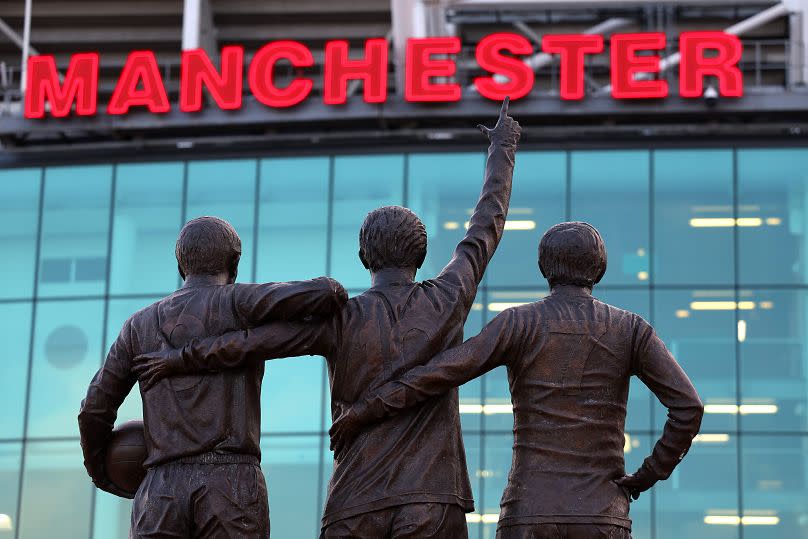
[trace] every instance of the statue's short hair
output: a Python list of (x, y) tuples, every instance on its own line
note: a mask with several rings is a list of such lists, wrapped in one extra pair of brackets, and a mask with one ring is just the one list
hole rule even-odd
[(183, 279), (188, 275), (206, 274), (211, 275), (228, 271), (234, 280), (241, 254), (241, 240), (232, 225), (223, 219), (210, 216), (204, 216), (193, 219), (184, 225), (177, 240), (175, 250), (179, 271)]
[(557, 224), (547, 230), (540, 241), (539, 250), (539, 267), (542, 274), (548, 281), (551, 287), (556, 285), (565, 284), (592, 287), (600, 281), (606, 271), (607, 263), (607, 255), (605, 245), (599, 232), (590, 224), (578, 221)]
[(372, 211), (366, 217), (359, 233), (360, 258), (365, 267), (372, 271), (376, 271), (386, 268), (420, 268), (426, 256), (427, 248), (427, 237), (424, 225), (415, 213), (408, 209), (400, 206), (385, 206)]

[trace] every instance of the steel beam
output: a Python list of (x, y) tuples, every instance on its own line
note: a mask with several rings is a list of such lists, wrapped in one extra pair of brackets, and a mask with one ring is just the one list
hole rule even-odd
[(205, 50), (212, 59), (218, 57), (218, 51), (215, 26), (214, 26), (212, 9), (208, 0), (184, 0), (182, 36), (182, 49), (187, 50), (200, 48)]

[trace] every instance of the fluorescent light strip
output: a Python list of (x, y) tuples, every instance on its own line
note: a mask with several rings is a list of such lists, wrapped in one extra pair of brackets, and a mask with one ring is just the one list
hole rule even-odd
[[(505, 231), (519, 230), (524, 231), (534, 230), (536, 227), (535, 221), (531, 220), (506, 220), (504, 228)], [(465, 229), (468, 229), (471, 223), (467, 221), (464, 224)], [(443, 225), (446, 227), (446, 224)]]
[(704, 518), (704, 523), (711, 525), (730, 525), (734, 526), (743, 525), (778, 525), (780, 521), (779, 516), (765, 516), (747, 515), (740, 517), (737, 515), (706, 515)]
[(529, 302), (492, 302), (488, 304), (488, 310), (494, 312), (500, 312), (510, 308), (517, 307), (523, 305)]
[(705, 413), (714, 414), (728, 414), (735, 415), (739, 413), (742, 415), (759, 414), (776, 414), (778, 411), (778, 406), (773, 404), (743, 404), (739, 406), (732, 404), (708, 404), (704, 406)]
[[(689, 221), (690, 226), (696, 228), (734, 227), (732, 226), (745, 227), (759, 227), (763, 225), (764, 221), (761, 217), (744, 217), (735, 219), (730, 217), (724, 218), (691, 218)], [(780, 218), (774, 217), (766, 218), (766, 223), (772, 226), (776, 226), (782, 223)]]
[(475, 513), (466, 513), (466, 522), (469, 523), (477, 524), (481, 523), (486, 524), (490, 524), (497, 523), (500, 515), (497, 513), (487, 513), (483, 514)]
[(752, 301), (741, 301), (737, 302), (733, 301), (694, 301), (690, 303), (690, 309), (695, 310), (752, 310), (756, 308), (756, 303)]
[(486, 415), (501, 414), (511, 414), (513, 410), (512, 404), (489, 404), (485, 405), (477, 404), (459, 404), (459, 410), (461, 414), (482, 414)]
[(729, 434), (725, 433), (704, 433), (696, 435), (693, 441), (695, 443), (724, 443), (728, 442), (730, 438)]

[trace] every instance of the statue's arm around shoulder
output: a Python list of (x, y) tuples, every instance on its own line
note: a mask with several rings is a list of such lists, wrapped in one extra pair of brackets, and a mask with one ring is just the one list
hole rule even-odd
[(497, 124), (492, 130), (479, 125), (490, 141), (485, 171), (485, 179), (478, 202), (470, 219), (468, 229), (465, 236), (457, 246), (450, 262), (442, 271), (436, 280), (446, 282), (460, 289), (461, 300), (464, 305), (470, 306), (476, 294), (478, 284), (482, 279), (485, 270), (501, 239), (510, 202), (515, 155), (521, 129), (518, 123), (508, 115), (509, 99), (505, 98)]
[(506, 309), (483, 328), (481, 333), (458, 346), (445, 351), (435, 356), (423, 365), (413, 368), (397, 380), (391, 381), (372, 391), (363, 399), (346, 408), (330, 429), (331, 446), (338, 455), (365, 425), (377, 422), (386, 417), (395, 415), (430, 398), (441, 395), (507, 362), (518, 360), (524, 333), (515, 309)]
[(228, 332), (221, 335), (191, 341), (180, 349), (165, 349), (135, 357), (134, 371), (145, 392), (165, 377), (181, 374), (213, 372), (239, 367), (251, 362), (303, 355), (327, 355), (330, 350), (335, 323), (333, 317), (325, 320), (318, 319), (305, 322), (276, 322), (253, 328)]
[(253, 327), (273, 321), (299, 321), (311, 316), (326, 317), (340, 309), (347, 301), (347, 293), (340, 283), (328, 277), (320, 277), (311, 280), (254, 284), (239, 283), (232, 285), (232, 295), (233, 307), (245, 327)]

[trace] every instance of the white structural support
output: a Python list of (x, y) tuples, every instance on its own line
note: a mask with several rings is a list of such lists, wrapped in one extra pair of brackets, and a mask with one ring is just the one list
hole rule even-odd
[(213, 58), (218, 57), (217, 42), (215, 28), (213, 21), (213, 15), (209, 0), (184, 0), (183, 11), (182, 46), (183, 50), (197, 49), (199, 48), (203, 49)]
[[(725, 29), (724, 32), (734, 35), (739, 36), (768, 23), (782, 16), (788, 15), (788, 9), (784, 3), (778, 3), (760, 12), (749, 18), (739, 22)], [(679, 64), (681, 60), (681, 56), (678, 51), (660, 60), (660, 66), (659, 73), (663, 73)], [(654, 76), (650, 73), (639, 73), (635, 78), (638, 80), (648, 80)], [(611, 92), (611, 85), (605, 85), (597, 93), (602, 94)]]
[(28, 58), (30, 54), (30, 33), (32, 9), (32, 0), (25, 0), (24, 23), (22, 43), (21, 71), (20, 90), (22, 96), (25, 92), (27, 73), (27, 68)]
[(406, 46), (408, 38), (418, 38), (454, 35), (454, 27), (446, 22), (445, 8), (441, 0), (391, 0), (391, 7), (392, 25), (391, 32), (393, 48), (393, 54), (396, 76), (396, 86), (399, 94), (403, 94), (406, 53)]
[(788, 9), (790, 17), (789, 24), (790, 47), (789, 70), (790, 78), (789, 82), (793, 85), (808, 85), (808, 0), (782, 0)]

